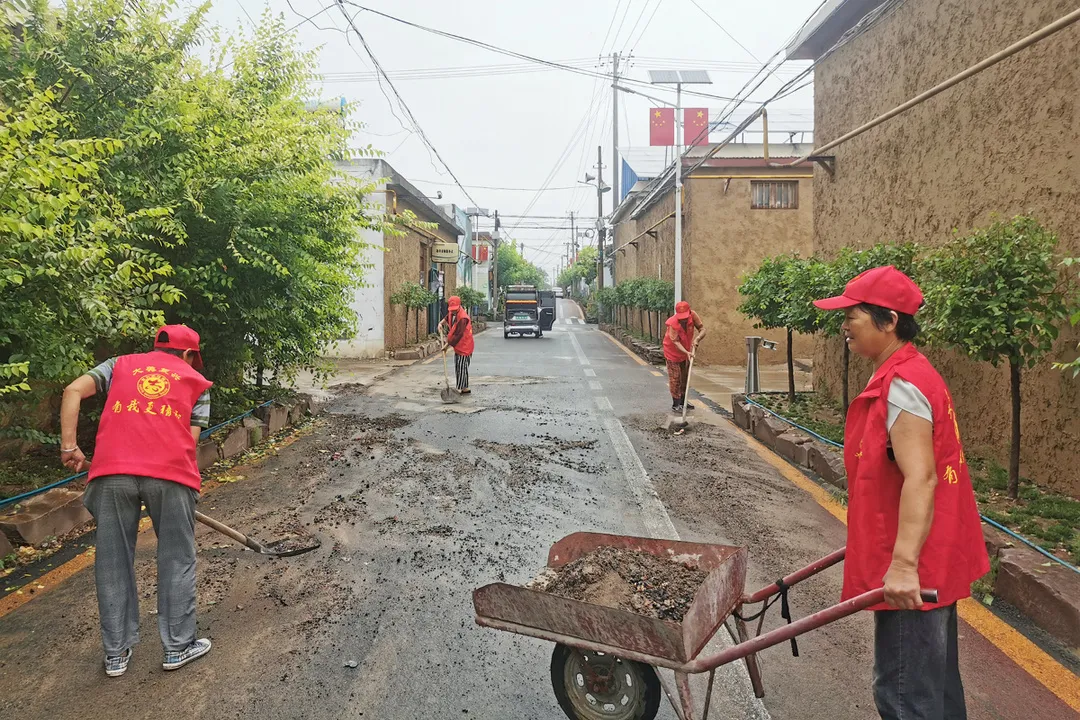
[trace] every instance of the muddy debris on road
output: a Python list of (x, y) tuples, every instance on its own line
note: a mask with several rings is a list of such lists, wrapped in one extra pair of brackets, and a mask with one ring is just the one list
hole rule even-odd
[(689, 607), (699, 586), (704, 582), (707, 573), (695, 567), (646, 553), (611, 547), (602, 547), (560, 568), (549, 568), (529, 586), (535, 589), (559, 596), (628, 611), (651, 618), (681, 622)]

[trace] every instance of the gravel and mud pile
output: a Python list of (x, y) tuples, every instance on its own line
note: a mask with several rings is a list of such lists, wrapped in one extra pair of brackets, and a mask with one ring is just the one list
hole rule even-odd
[(698, 588), (708, 575), (702, 570), (646, 553), (604, 546), (560, 568), (547, 570), (532, 586), (537, 589), (559, 596), (628, 611), (653, 618), (681, 622)]

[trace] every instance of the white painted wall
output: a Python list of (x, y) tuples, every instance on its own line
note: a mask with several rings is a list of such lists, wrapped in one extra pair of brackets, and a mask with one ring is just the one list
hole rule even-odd
[[(355, 358), (370, 358), (381, 357), (385, 351), (384, 272), (385, 252), (382, 247), (384, 240), (382, 233), (368, 229), (360, 231), (359, 241), (369, 246), (362, 251), (362, 261), (366, 266), (363, 275), (365, 285), (357, 289), (350, 305), (357, 314), (357, 331), (354, 337), (340, 341), (329, 354), (336, 357)], [(347, 174), (366, 180), (372, 180), (372, 168), (366, 164), (338, 163), (338, 167)], [(368, 203), (372, 205), (372, 212), (381, 213), (385, 211), (385, 184), (379, 184), (378, 191), (367, 197)]]

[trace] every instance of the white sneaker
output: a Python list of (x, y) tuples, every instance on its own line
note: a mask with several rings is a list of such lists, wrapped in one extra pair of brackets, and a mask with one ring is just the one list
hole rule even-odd
[(179, 669), (190, 662), (201, 657), (209, 652), (211, 648), (211, 640), (203, 638), (192, 642), (187, 648), (181, 651), (171, 652), (167, 652), (162, 665), (163, 669), (167, 671)]

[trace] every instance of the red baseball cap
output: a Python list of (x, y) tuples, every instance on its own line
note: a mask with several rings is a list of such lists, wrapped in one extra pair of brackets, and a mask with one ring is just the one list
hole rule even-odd
[(181, 350), (190, 350), (194, 351), (192, 367), (197, 370), (201, 370), (203, 366), (200, 349), (200, 337), (197, 332), (185, 325), (166, 325), (159, 328), (155, 336), (154, 347)]
[(460, 309), (461, 305), (461, 301), (459, 296), (452, 296), (448, 298), (448, 309), (453, 310)]
[(681, 301), (675, 304), (675, 317), (679, 320), (687, 319), (691, 317), (691, 311), (690, 304), (685, 301)]
[(814, 301), (815, 306), (824, 310), (837, 310), (849, 308), (864, 303), (880, 306), (901, 313), (914, 315), (923, 303), (923, 295), (919, 287), (909, 277), (892, 266), (883, 266), (864, 271), (848, 282), (842, 295)]

